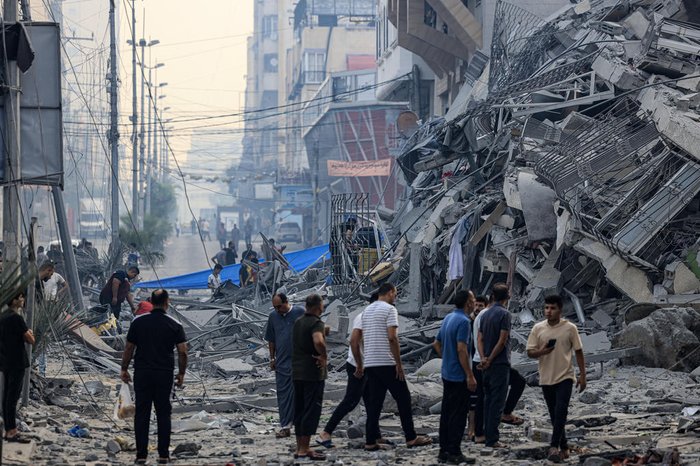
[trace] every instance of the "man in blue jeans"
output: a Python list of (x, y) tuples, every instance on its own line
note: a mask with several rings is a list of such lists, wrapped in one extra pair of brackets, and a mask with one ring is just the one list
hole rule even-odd
[(505, 447), (500, 441), (499, 426), (505, 405), (508, 391), (510, 371), (510, 348), (509, 341), (511, 326), (511, 316), (506, 307), (509, 300), (509, 290), (507, 285), (503, 283), (497, 283), (492, 290), (493, 304), (480, 321), (478, 331), (478, 348), (481, 358), (481, 363), (483, 374), (484, 404), (484, 427), (487, 447), (500, 448)]

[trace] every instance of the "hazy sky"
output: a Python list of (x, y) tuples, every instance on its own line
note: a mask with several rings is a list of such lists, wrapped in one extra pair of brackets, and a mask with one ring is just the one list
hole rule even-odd
[[(206, 117), (237, 112), (243, 108), (247, 54), (246, 39), (253, 32), (253, 0), (208, 0), (204, 3), (181, 0), (136, 0), (136, 38), (157, 39), (160, 43), (150, 48), (152, 64), (165, 63), (164, 67), (158, 69), (158, 81), (169, 83), (159, 93), (166, 95), (162, 105), (170, 108), (163, 118), (172, 118), (178, 130), (172, 141), (173, 148), (184, 157), (183, 151), (189, 150), (189, 133), (192, 128), (206, 126), (213, 123), (237, 122), (239, 117), (223, 119), (177, 122), (177, 120)], [(131, 112), (131, 50), (125, 41), (131, 37), (129, 2), (123, 0), (119, 2), (121, 26), (120, 57), (122, 86), (121, 103), (125, 115)], [(148, 47), (145, 62), (149, 62)], [(216, 130), (231, 128), (216, 126)]]

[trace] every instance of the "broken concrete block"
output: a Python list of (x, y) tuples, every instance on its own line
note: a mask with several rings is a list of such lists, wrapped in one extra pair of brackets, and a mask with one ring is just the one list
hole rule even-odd
[(648, 317), (631, 323), (615, 337), (613, 343), (616, 348), (639, 346), (641, 350), (636, 354), (625, 359), (626, 363), (635, 364), (652, 367), (689, 371), (700, 365), (700, 352), (694, 351), (700, 344), (700, 313), (692, 308), (670, 308), (653, 311)]
[(666, 266), (664, 273), (664, 286), (669, 292), (677, 294), (693, 294), (700, 291), (700, 281), (690, 269), (681, 261), (674, 261)]
[(611, 343), (607, 336), (607, 332), (603, 331), (590, 335), (581, 335), (581, 339), (583, 347), (585, 353), (595, 354), (596, 353), (608, 351), (611, 347)]
[(583, 463), (583, 466), (611, 466), (612, 462), (609, 460), (605, 458), (599, 457), (589, 457), (588, 459), (587, 457)]
[(428, 361), (415, 371), (414, 374), (420, 377), (427, 377), (441, 373), (442, 359), (438, 358), (435, 358)]
[(530, 171), (521, 170), (518, 175), (518, 186), (522, 207), (523, 214), (527, 228), (528, 238), (531, 242), (543, 239), (554, 238), (557, 236), (557, 219), (555, 214), (553, 205), (557, 199), (556, 194), (552, 189), (536, 180), (536, 175)]
[(635, 38), (640, 40), (644, 38), (650, 25), (650, 21), (645, 17), (641, 10), (637, 10), (625, 18), (621, 21), (623, 25), (631, 34)]
[(614, 321), (609, 315), (601, 310), (599, 309), (590, 316), (601, 328), (605, 329), (609, 327)]
[(249, 372), (253, 370), (253, 366), (245, 362), (239, 358), (229, 358), (212, 363), (216, 368), (223, 373), (228, 376), (236, 374), (245, 372)]

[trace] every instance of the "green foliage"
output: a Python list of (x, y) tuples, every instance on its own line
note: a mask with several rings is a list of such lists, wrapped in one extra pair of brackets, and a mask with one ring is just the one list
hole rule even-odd
[(121, 244), (126, 245), (134, 243), (144, 259), (144, 263), (161, 262), (164, 258), (162, 253), (164, 242), (173, 233), (173, 220), (177, 211), (177, 202), (173, 185), (167, 184), (162, 184), (154, 181), (151, 192), (151, 213), (144, 216), (143, 228), (136, 232), (129, 216), (122, 217), (122, 225), (120, 232)]

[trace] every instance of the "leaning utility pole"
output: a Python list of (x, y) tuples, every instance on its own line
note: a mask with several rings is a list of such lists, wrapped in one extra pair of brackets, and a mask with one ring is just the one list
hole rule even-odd
[[(151, 208), (151, 199), (150, 199), (152, 179), (152, 166), (153, 162), (151, 156), (151, 149), (152, 133), (151, 129), (152, 125), (152, 103), (156, 103), (157, 96), (152, 102), (149, 102), (148, 109), (148, 130), (146, 154), (147, 160), (145, 183), (144, 211), (144, 215), (150, 214)], [(153, 89), (151, 59), (150, 61), (151, 53), (149, 47), (149, 66), (148, 81), (147, 85), (149, 90), (149, 97), (153, 95), (151, 90)]]
[(110, 72), (109, 76), (110, 84), (110, 127), (109, 140), (111, 151), (111, 167), (112, 172), (111, 195), (111, 220), (112, 238), (111, 245), (112, 251), (117, 251), (119, 244), (119, 201), (120, 197), (119, 184), (119, 150), (118, 113), (118, 76), (116, 42), (116, 27), (115, 0), (110, 0), (109, 20), (110, 24)]
[[(7, 61), (6, 80), (4, 104), (5, 118), (5, 127), (4, 142), (7, 152), (4, 175), (6, 184), (3, 190), (3, 233), (4, 249), (3, 258), (5, 274), (10, 273), (19, 273), (19, 267), (21, 260), (20, 240), (21, 236), (20, 197), (21, 176), (20, 155), (20, 107), (19, 72), (16, 60)], [(18, 22), (17, 1), (4, 0), (3, 17), (6, 26)]]
[(136, 39), (135, 0), (132, 0), (131, 7), (132, 19), (132, 26), (131, 30), (132, 36), (131, 40), (132, 50), (132, 135), (133, 145), (132, 168), (132, 216), (136, 225), (138, 225), (139, 213), (139, 187), (138, 164), (138, 129), (137, 125), (138, 121), (137, 106), (138, 101), (137, 86), (137, 68)]

